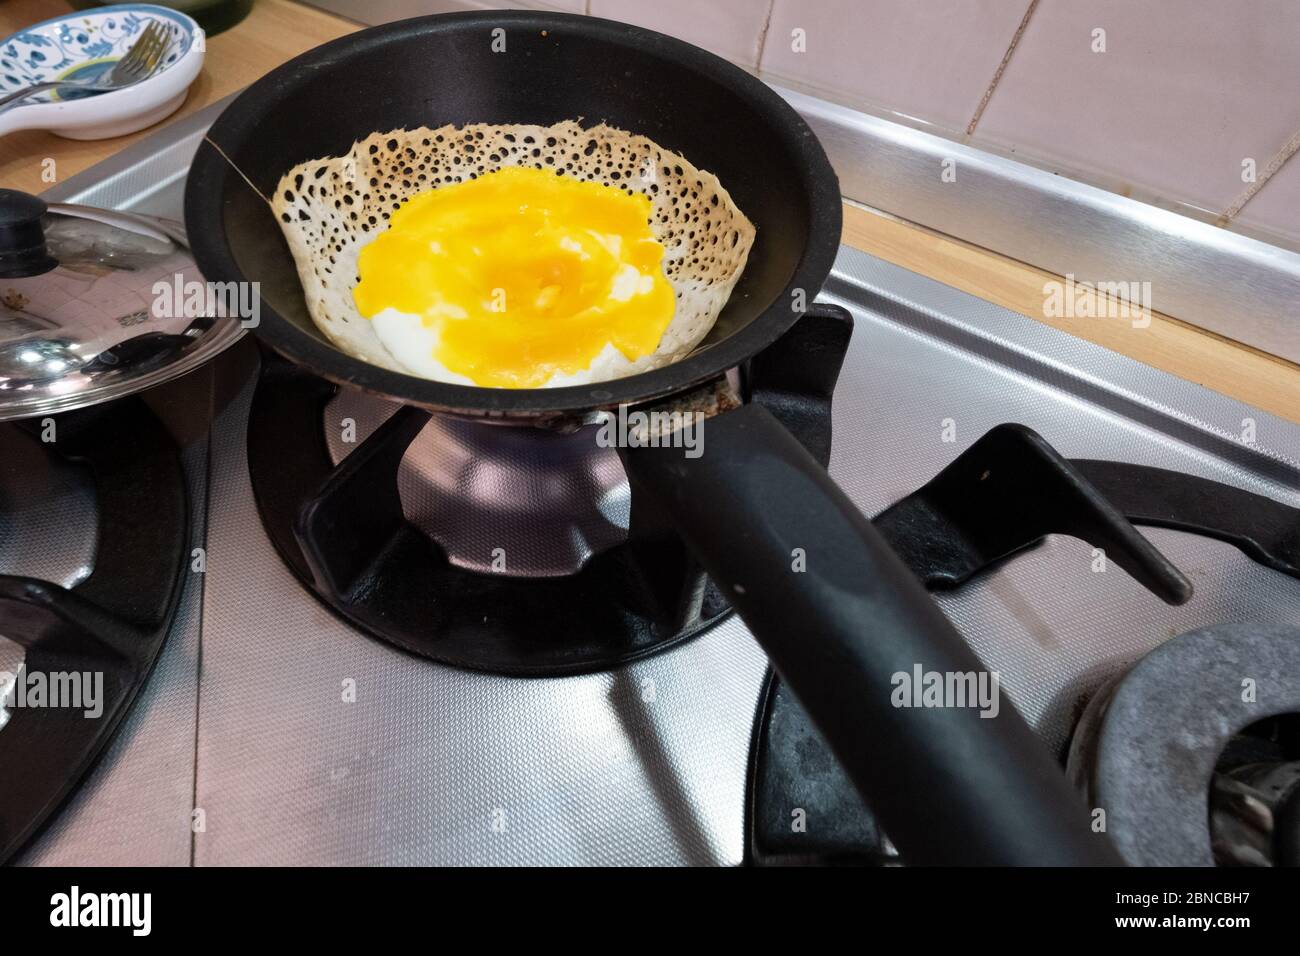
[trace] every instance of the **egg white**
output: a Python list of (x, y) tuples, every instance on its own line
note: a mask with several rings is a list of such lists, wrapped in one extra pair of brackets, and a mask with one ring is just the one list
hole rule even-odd
[[(453, 384), (477, 385), (472, 379), (449, 369), (436, 358), (439, 344), (438, 328), (424, 324), (420, 316), (386, 307), (370, 320), (381, 345), (402, 370), (417, 376)], [(618, 378), (668, 362), (669, 356), (650, 355), (632, 362), (611, 343), (607, 343), (585, 368), (570, 373), (556, 372), (541, 386), (547, 388), (584, 385)]]

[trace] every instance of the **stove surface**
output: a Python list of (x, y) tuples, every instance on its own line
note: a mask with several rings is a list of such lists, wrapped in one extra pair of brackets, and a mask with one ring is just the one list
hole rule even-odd
[[(739, 619), (731, 618), (681, 646), (611, 672), (553, 679), (511, 678), (457, 670), (409, 655), (354, 631), (303, 590), (264, 533), (249, 483), (244, 435), (253, 380), (247, 377), (190, 463), (192, 492), (206, 503), (206, 572), (188, 583), (180, 616), (154, 675), (108, 754), (62, 813), (21, 858), (28, 863), (303, 864), (736, 864), (742, 859), (745, 770), (765, 659)], [(1066, 457), (1126, 460), (1208, 477), (1300, 506), (1300, 428), (847, 247), (822, 297), (850, 308), (857, 325), (835, 397), (832, 474), (864, 513), (874, 514), (924, 483), (994, 425), (1015, 420), (1036, 429)], [(938, 600), (1046, 743), (1062, 754), (1086, 694), (1149, 650), (1185, 630), (1224, 622), (1300, 622), (1300, 582), (1256, 564), (1227, 544), (1175, 531), (1143, 528), (1143, 532), (1193, 580), (1197, 594), (1183, 607), (1167, 607), (1116, 567), (1096, 574), (1090, 545), (1058, 535)], [(177, 216), (180, 181), (141, 200), (151, 212)], [(349, 396), (375, 422), (387, 412), (381, 403)], [(42, 558), (76, 573), (79, 552)], [(1245, 420), (1253, 421), (1255, 443), (1240, 441)], [(226, 366), (253, 355), (244, 347)], [(191, 808), (202, 810), (196, 833)]]

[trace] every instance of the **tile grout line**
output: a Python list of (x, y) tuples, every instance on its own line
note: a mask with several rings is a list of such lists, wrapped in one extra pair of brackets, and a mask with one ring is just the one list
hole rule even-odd
[(1297, 130), (1269, 162), (1260, 176), (1252, 183), (1221, 213), (1215, 223), (1221, 226), (1226, 225), (1241, 212), (1242, 208), (1248, 204), (1265, 184), (1294, 156), (1300, 151), (1300, 130)]
[(773, 16), (776, 0), (769, 0), (766, 16), (760, 28), (756, 44), (756, 55), (754, 69), (756, 73), (760, 72), (765, 47)]
[(972, 135), (996, 88), (999, 83), (1008, 64), (1037, 7), (1039, 0), (1030, 0), (1028, 7), (983, 96), (965, 130), (966, 137)]

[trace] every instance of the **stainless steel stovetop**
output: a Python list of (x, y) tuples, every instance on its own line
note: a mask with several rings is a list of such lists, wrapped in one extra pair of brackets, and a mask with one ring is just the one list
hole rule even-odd
[[(150, 682), (107, 755), (52, 824), (20, 857), (26, 864), (735, 864), (742, 859), (744, 774), (765, 658), (738, 619), (729, 619), (688, 644), (611, 672), (555, 679), (511, 678), (461, 671), (407, 655), (351, 629), (304, 591), (264, 534), (248, 481), (244, 430), (251, 380), (186, 456), (199, 531), (206, 533), (206, 571), (188, 582), (181, 613)], [(1300, 427), (845, 247), (822, 297), (850, 308), (857, 326), (835, 398), (832, 473), (863, 511), (872, 515), (922, 484), (993, 426), (1011, 420), (1032, 426), (1067, 457), (1119, 459), (1202, 475), (1300, 507)], [(1168, 608), (1120, 570), (1094, 574), (1089, 545), (1059, 536), (938, 600), (1050, 747), (1062, 752), (1084, 696), (1147, 651), (1186, 630), (1229, 621), (1300, 623), (1300, 582), (1256, 564), (1227, 544), (1174, 531), (1142, 529), (1194, 582), (1197, 595), (1184, 607)], [(185, 165), (203, 125), (178, 123), (167, 141), (62, 188), (60, 197), (179, 217)], [(84, 502), (60, 511), (67, 526), (39, 555), (45, 574), (74, 580), (88, 553)], [(1239, 440), (1246, 419), (1254, 421), (1254, 444)]]

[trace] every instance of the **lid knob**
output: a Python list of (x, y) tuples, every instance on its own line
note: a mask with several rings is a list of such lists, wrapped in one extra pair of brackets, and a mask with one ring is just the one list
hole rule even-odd
[(0, 278), (20, 278), (38, 275), (49, 271), (57, 266), (58, 262), (48, 254), (41, 220), (47, 210), (47, 204), (39, 198), (18, 190), (0, 189)]

